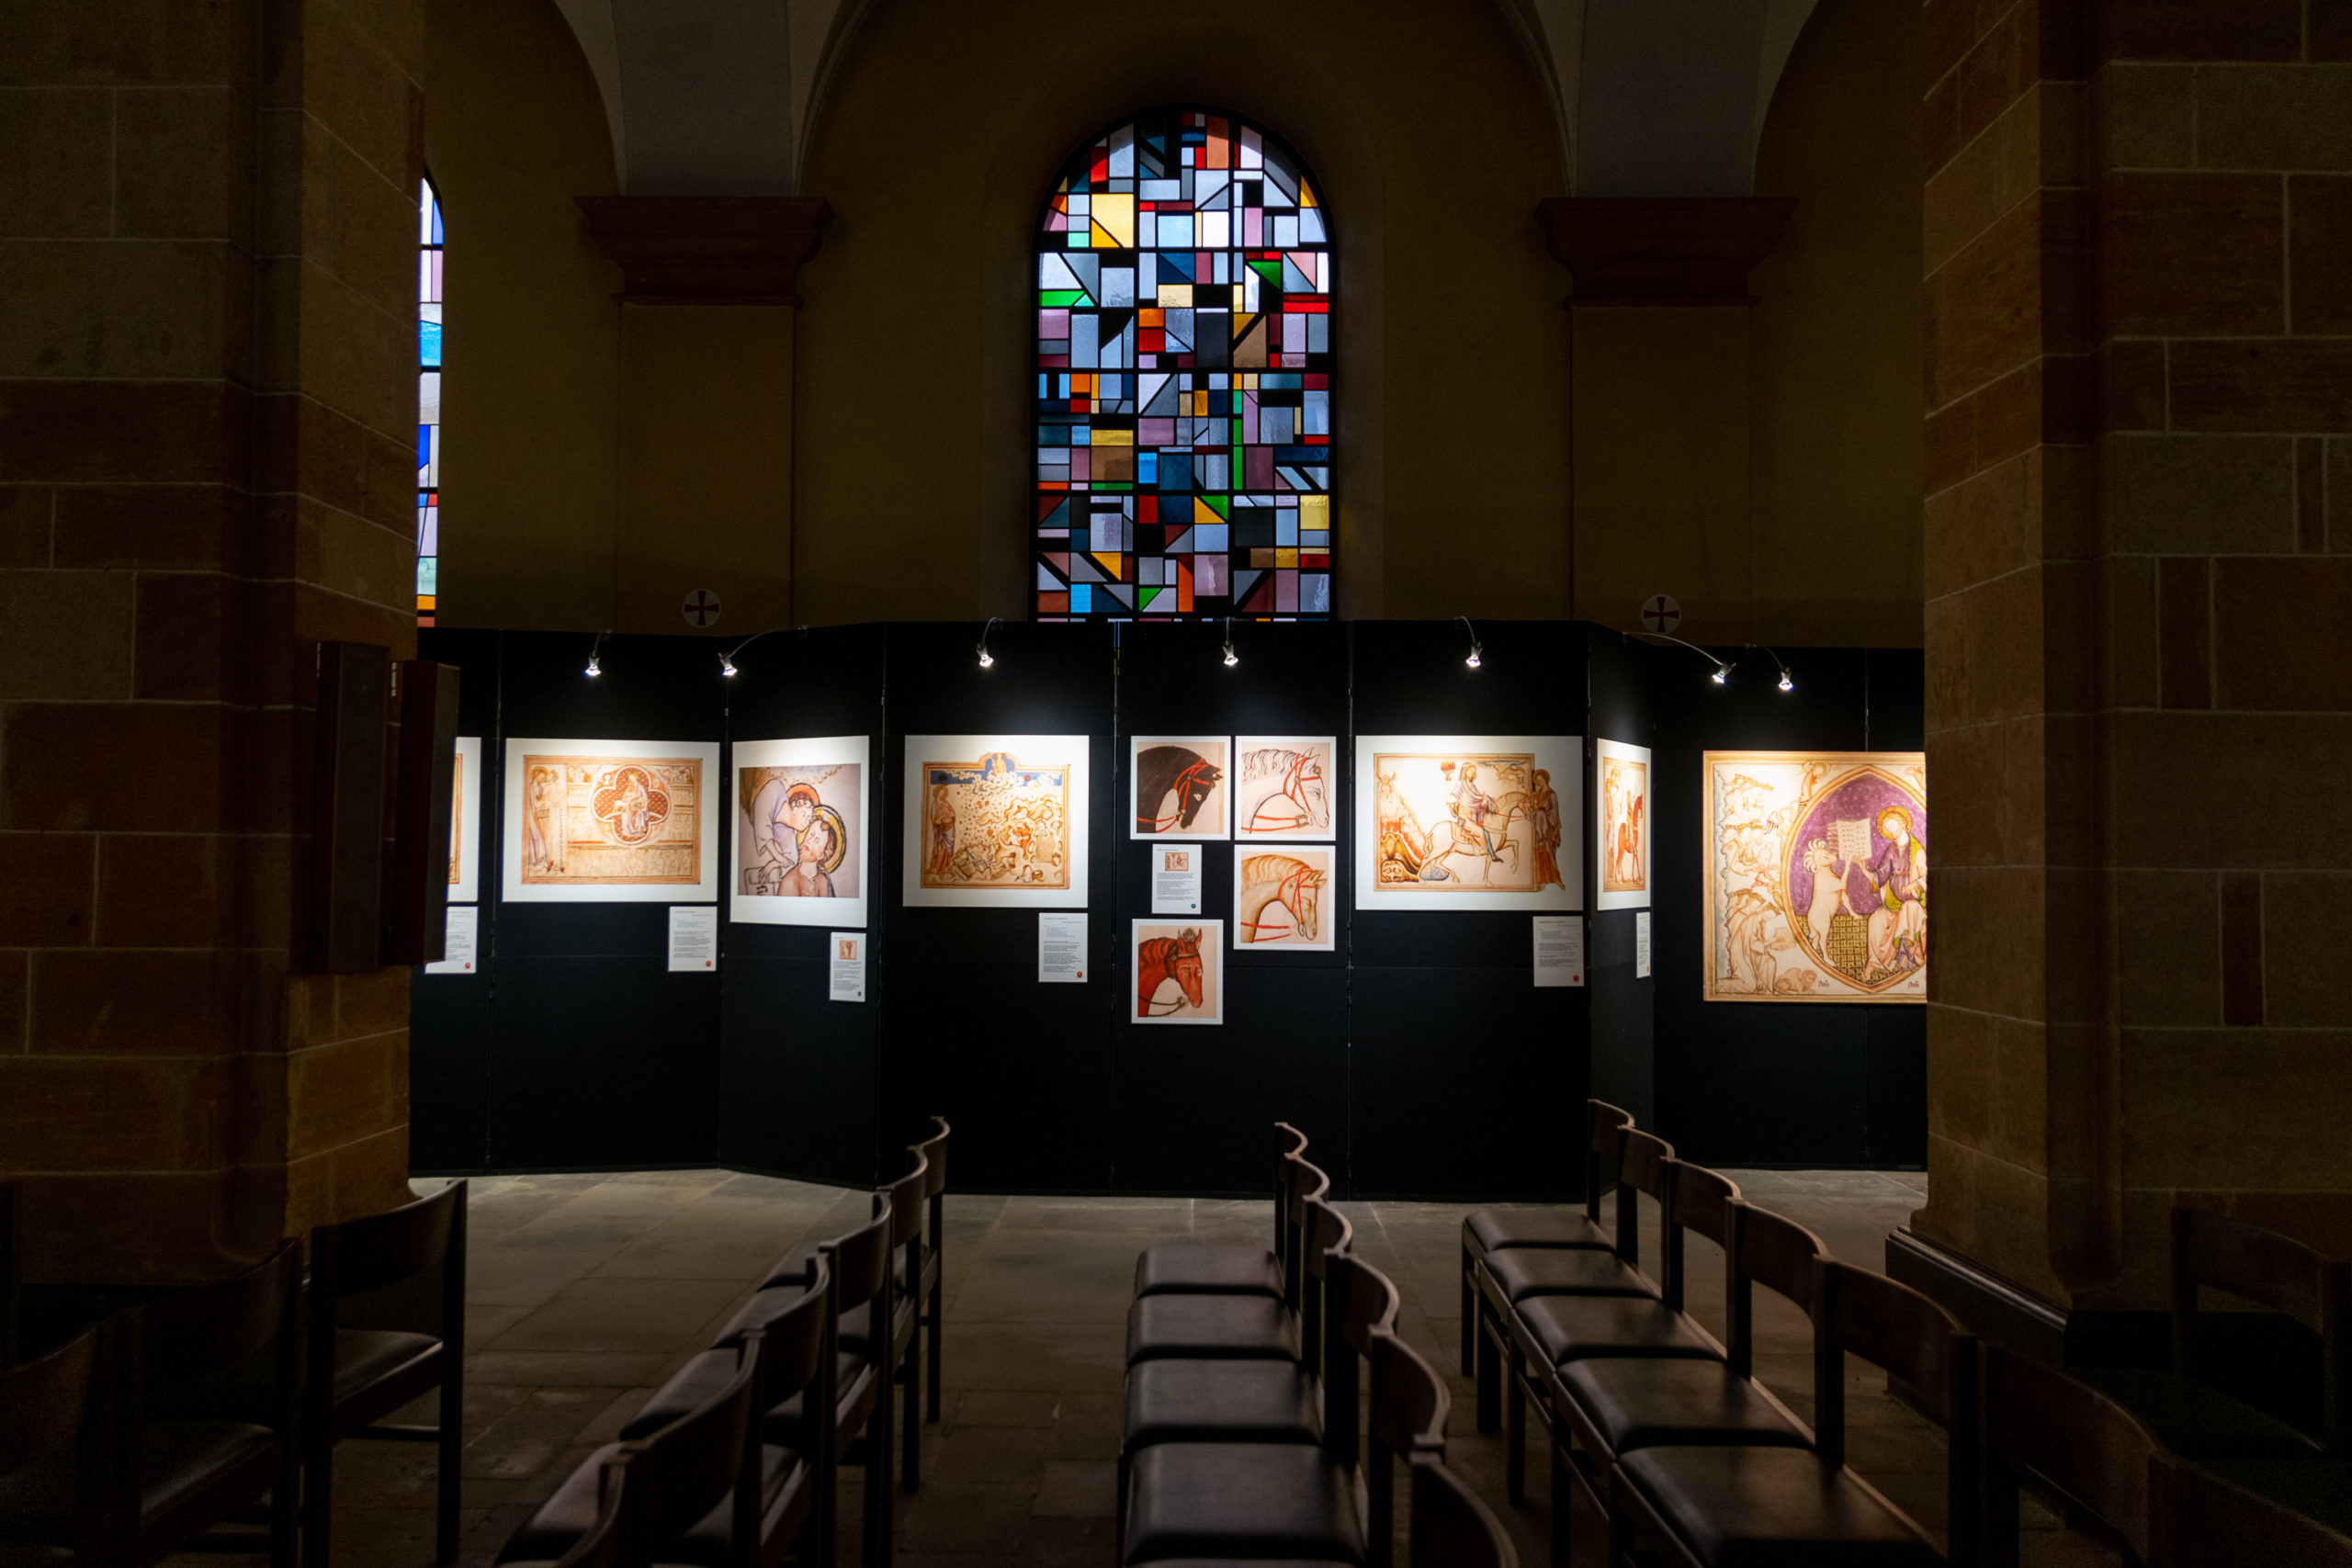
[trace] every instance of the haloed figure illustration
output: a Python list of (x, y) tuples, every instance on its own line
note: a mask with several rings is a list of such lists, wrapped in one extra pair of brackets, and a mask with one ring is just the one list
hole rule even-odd
[(831, 820), (819, 817), (802, 830), (797, 841), (797, 859), (783, 877), (780, 891), (783, 896), (829, 897), (835, 897), (834, 885), (825, 867), (835, 862), (839, 838)]
[(1928, 863), (1925, 846), (1913, 837), (1910, 813), (1899, 807), (1888, 807), (1877, 815), (1874, 827), (1882, 841), (1861, 873), (1883, 902), (1869, 917), (1868, 931), (1871, 970), (1883, 973), (1917, 967), (1925, 962)]
[(752, 814), (761, 856), (786, 875), (798, 867), (802, 855), (800, 839), (814, 818), (820, 802), (818, 792), (807, 783), (786, 784), (782, 779), (769, 779), (755, 795)]

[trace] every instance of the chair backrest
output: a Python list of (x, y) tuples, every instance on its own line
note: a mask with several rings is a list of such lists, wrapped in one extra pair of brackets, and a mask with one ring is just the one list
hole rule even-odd
[(1822, 1255), (1814, 1259), (1815, 1450), (1832, 1465), (1845, 1461), (1844, 1355), (1856, 1353), (1910, 1386), (1946, 1428), (1951, 1561), (1973, 1562), (1980, 1498), (1978, 1466), (1981, 1461), (1976, 1342), (1946, 1310), (1916, 1290), (1859, 1267)]
[(2304, 1325), (2317, 1335), (2321, 1345), (2324, 1418), (2331, 1446), (2352, 1441), (2352, 1266), (2333, 1258), (2294, 1238), (2223, 1214), (2178, 1206), (2172, 1212), (2173, 1354), (2176, 1371), (2191, 1376), (2199, 1285), (2210, 1286), (2266, 1305)]
[(1586, 1205), (1587, 1217), (1597, 1224), (1600, 1217), (1600, 1201), (1603, 1193), (1617, 1179), (1622, 1134), (1634, 1126), (1634, 1119), (1630, 1111), (1594, 1098), (1587, 1101), (1586, 1145), (1584, 1153)]
[(709, 1513), (741, 1481), (758, 1413), (755, 1396), (764, 1335), (756, 1328), (744, 1336), (735, 1373), (704, 1404), (623, 1449), (631, 1455), (629, 1485), (640, 1488), (641, 1539), (654, 1555)]
[(439, 1192), (382, 1213), (313, 1228), (311, 1234), (311, 1292), (333, 1300), (361, 1293), (417, 1276), (439, 1263), (462, 1268), (468, 1183), (459, 1179)]
[(15, 1364), (19, 1340), (19, 1285), (21, 1275), (21, 1230), (19, 1221), (20, 1189), (17, 1183), (0, 1181), (0, 1370)]
[(624, 1451), (604, 1461), (598, 1475), (599, 1510), (595, 1522), (555, 1561), (555, 1568), (639, 1568), (650, 1561), (649, 1547), (637, 1518), (636, 1498), (643, 1487), (630, 1485), (628, 1472), (635, 1455)]
[(928, 1163), (928, 1175), (922, 1196), (928, 1201), (942, 1197), (946, 1190), (946, 1159), (951, 1129), (944, 1117), (935, 1115), (931, 1118), (933, 1132), (929, 1137), (910, 1147), (910, 1151)]
[(925, 1191), (929, 1173), (927, 1160), (918, 1156), (915, 1167), (905, 1176), (879, 1190), (878, 1194), (888, 1202), (891, 1215), (890, 1244), (893, 1247), (903, 1247), (921, 1238)]
[(1442, 1459), (1451, 1395), (1434, 1370), (1392, 1332), (1384, 1330), (1374, 1337), (1370, 1359), (1370, 1450), (1364, 1482), (1371, 1568), (1383, 1568), (1393, 1557), (1396, 1464), (1423, 1455)]
[(1685, 1309), (1685, 1233), (1692, 1230), (1716, 1245), (1729, 1259), (1732, 1204), (1741, 1196), (1736, 1185), (1716, 1171), (1674, 1158), (1667, 1161), (1667, 1190), (1662, 1224), (1659, 1278), (1664, 1303), (1677, 1312)]
[(842, 1314), (880, 1296), (889, 1280), (893, 1216), (887, 1200), (876, 1196), (873, 1219), (856, 1229), (820, 1244), (820, 1251), (830, 1258), (834, 1280), (837, 1314)]
[(1435, 1454), (1417, 1454), (1411, 1461), (1409, 1556), (1410, 1568), (1517, 1568), (1516, 1552), (1500, 1521), (1473, 1490)]
[(1289, 1123), (1278, 1122), (1273, 1124), (1274, 1255), (1278, 1263), (1287, 1263), (1290, 1234), (1289, 1203), (1291, 1161), (1303, 1156), (1308, 1143), (1306, 1134)]
[(753, 1326), (765, 1337), (762, 1366), (761, 1408), (771, 1409), (818, 1380), (827, 1366), (827, 1338), (833, 1314), (833, 1274), (826, 1257), (821, 1255), (808, 1260), (804, 1295)]
[(1331, 1187), (1328, 1174), (1300, 1156), (1293, 1154), (1284, 1160), (1285, 1182), (1283, 1192), (1283, 1243), (1276, 1251), (1283, 1268), (1284, 1301), (1295, 1312), (1301, 1304), (1304, 1283), (1303, 1258), (1306, 1251), (1307, 1221), (1306, 1202), (1326, 1198)]
[(140, 1381), (145, 1394), (163, 1393), (227, 1368), (269, 1347), (277, 1347), (278, 1383), (286, 1404), (282, 1415), (290, 1419), (300, 1375), (300, 1251), (295, 1243), (286, 1242), (256, 1267), (224, 1280), (179, 1292), (122, 1314), (136, 1323)]
[(1360, 1355), (1369, 1355), (1373, 1337), (1378, 1332), (1392, 1330), (1401, 1304), (1400, 1292), (1383, 1271), (1350, 1253), (1329, 1259), (1328, 1282), (1339, 1339)]
[(94, 1327), (42, 1356), (0, 1372), (0, 1476), (9, 1475), (75, 1442), (103, 1412), (96, 1401), (96, 1380), (99, 1335)]
[(1323, 1352), (1329, 1270), (1335, 1255), (1344, 1253), (1352, 1243), (1352, 1227), (1346, 1218), (1321, 1199), (1313, 1199), (1306, 1204), (1307, 1221), (1300, 1322), (1302, 1337), (1302, 1363), (1309, 1368), (1319, 1368)]
[(2060, 1491), (2075, 1505), (2095, 1516), (2129, 1546), (2136, 1562), (2148, 1562), (2151, 1540), (2152, 1480), (2161, 1446), (2120, 1406), (2071, 1377), (1993, 1344), (1980, 1346), (1984, 1478), (1984, 1540), (1985, 1561), (1994, 1568), (2014, 1568), (2018, 1554), (2018, 1482), (2027, 1475)]
[(1322, 1356), (1322, 1393), (1326, 1448), (1344, 1464), (1353, 1465), (1360, 1444), (1360, 1397), (1363, 1357), (1368, 1356), (1375, 1336), (1392, 1331), (1401, 1306), (1400, 1293), (1381, 1270), (1343, 1251), (1327, 1255), (1324, 1307), (1325, 1326), (1319, 1340)]
[(2352, 1568), (2352, 1538), (2167, 1453), (2159, 1457), (2154, 1490), (2157, 1495), (2147, 1568)]
[(1754, 1284), (1760, 1283), (1774, 1291), (1812, 1317), (1815, 1299), (1815, 1258), (1827, 1255), (1828, 1248), (1816, 1235), (1794, 1222), (1741, 1199), (1731, 1201), (1726, 1270), (1726, 1359), (1731, 1371), (1742, 1378), (1752, 1374)]
[(1616, 1195), (1615, 1251), (1631, 1267), (1639, 1268), (1639, 1198), (1645, 1194), (1664, 1206), (1668, 1200), (1667, 1174), (1668, 1163), (1674, 1158), (1673, 1146), (1663, 1140), (1628, 1126), (1619, 1130), (1619, 1159)]

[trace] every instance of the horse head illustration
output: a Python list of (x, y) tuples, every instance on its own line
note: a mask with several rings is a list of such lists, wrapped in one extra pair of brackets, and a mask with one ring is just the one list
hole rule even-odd
[[(1137, 831), (1149, 834), (1191, 829), (1199, 811), (1223, 778), (1223, 770), (1188, 747), (1159, 745), (1146, 748), (1136, 756), (1136, 823)], [(1172, 794), (1177, 798), (1174, 812), (1162, 815), (1161, 803)]]

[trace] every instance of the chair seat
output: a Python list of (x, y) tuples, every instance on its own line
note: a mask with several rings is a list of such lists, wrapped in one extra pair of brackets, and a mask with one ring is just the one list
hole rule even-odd
[(2297, 1428), (2212, 1387), (2164, 1369), (2081, 1368), (2080, 1380), (2119, 1402), (2175, 1452), (2189, 1460), (2311, 1461), (2320, 1457), (2322, 1444)]
[[(277, 1439), (271, 1428), (240, 1422), (169, 1420), (143, 1423), (140, 1439), (141, 1517), (154, 1518), (167, 1513), (220, 1474), (269, 1452)], [(74, 1453), (69, 1447), (0, 1480), (0, 1539), (69, 1547), (74, 1540), (75, 1498)]]
[(1134, 1294), (1138, 1297), (1162, 1293), (1257, 1294), (1279, 1298), (1284, 1290), (1281, 1265), (1269, 1249), (1243, 1245), (1217, 1245), (1199, 1243), (1169, 1243), (1149, 1247), (1137, 1256)]
[(1689, 1358), (1587, 1358), (1571, 1363), (1559, 1374), (1566, 1392), (1598, 1429), (1613, 1454), (1657, 1446), (1732, 1443), (1806, 1448), (1808, 1438), (1751, 1381), (1735, 1375), (1721, 1362)]
[[(620, 1450), (617, 1443), (604, 1446), (591, 1454), (504, 1543), (494, 1561), (502, 1564), (556, 1560), (596, 1523), (600, 1504), (600, 1476), (604, 1464)], [(732, 1568), (733, 1501), (730, 1494), (675, 1540), (658, 1544), (654, 1553), (660, 1562), (693, 1565), (696, 1568)], [(800, 1456), (788, 1450), (770, 1443), (762, 1448), (763, 1506), (773, 1504), (801, 1471)]]
[(1720, 1360), (1720, 1352), (1699, 1333), (1690, 1318), (1657, 1301), (1640, 1297), (1545, 1295), (1528, 1298), (1516, 1308), (1516, 1315), (1555, 1367), (1589, 1357), (1657, 1357)]
[(1325, 1560), (1351, 1564), (1363, 1562), (1366, 1548), (1351, 1476), (1318, 1447), (1299, 1445), (1168, 1443), (1148, 1448), (1136, 1456), (1131, 1474), (1124, 1562), (1134, 1563), (1193, 1557)]
[(1128, 1374), (1125, 1395), (1125, 1449), (1131, 1452), (1158, 1443), (1225, 1441), (1317, 1443), (1322, 1436), (1316, 1379), (1301, 1365), (1271, 1359), (1230, 1361), (1162, 1358), (1139, 1363)]
[(1706, 1568), (1837, 1568), (1840, 1565), (1943, 1564), (1945, 1558), (1928, 1539), (1860, 1484), (1844, 1468), (1829, 1465), (1809, 1450), (1781, 1447), (1695, 1446), (1648, 1449), (1625, 1458), (1619, 1472), (1623, 1484), (1637, 1492)]
[[(842, 1353), (836, 1357), (836, 1429), (845, 1431), (861, 1420), (863, 1408), (872, 1403), (876, 1380), (873, 1364), (851, 1354)], [(805, 1428), (806, 1393), (805, 1389), (777, 1404), (767, 1413), (763, 1428), (765, 1441), (789, 1444), (798, 1441)]]
[(1165, 1294), (1140, 1298), (1132, 1303), (1128, 1315), (1127, 1359), (1129, 1365), (1158, 1357), (1187, 1357), (1207, 1359), (1296, 1360), (1299, 1354), (1297, 1326), (1282, 1302), (1262, 1296)]
[[(887, 1359), (875, 1355), (870, 1348), (866, 1308), (854, 1310), (840, 1326), (836, 1341), (841, 1351), (871, 1360)], [(900, 1295), (896, 1300), (893, 1310), (893, 1349), (907, 1344), (919, 1306), (917, 1300), (910, 1295)]]
[(2296, 1513), (2304, 1515), (2342, 1534), (2352, 1535), (2352, 1461), (2218, 1461), (2204, 1466), (2214, 1473)]
[(1613, 1253), (1577, 1248), (1545, 1247), (1517, 1247), (1488, 1255), (1482, 1265), (1507, 1300), (1514, 1303), (1539, 1295), (1603, 1295), (1656, 1297), (1657, 1287)]
[(1487, 1208), (1471, 1212), (1464, 1220), (1464, 1232), (1485, 1251), (1525, 1247), (1560, 1247), (1608, 1250), (1614, 1245), (1608, 1234), (1579, 1210), (1562, 1208)]
[(440, 1341), (427, 1335), (390, 1331), (340, 1330), (335, 1333), (334, 1387), (335, 1402), (341, 1404), (345, 1399), (440, 1348)]

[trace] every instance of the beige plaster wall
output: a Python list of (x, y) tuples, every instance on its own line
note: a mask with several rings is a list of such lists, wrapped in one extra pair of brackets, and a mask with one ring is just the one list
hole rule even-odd
[(446, 220), (444, 433), (437, 624), (527, 628), (597, 627), (611, 624), (614, 593), (618, 389), (618, 274), (586, 238), (576, 197), (614, 194), (616, 183), (606, 120), (591, 71), (552, 0), (425, 0), (425, 164), (442, 197)]

